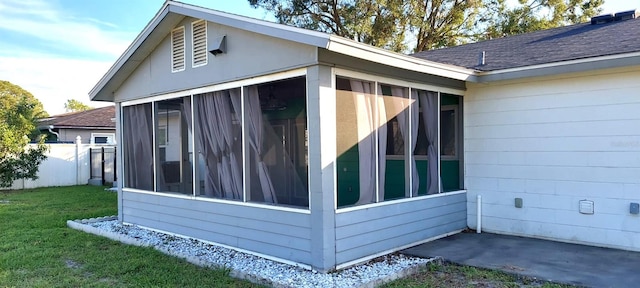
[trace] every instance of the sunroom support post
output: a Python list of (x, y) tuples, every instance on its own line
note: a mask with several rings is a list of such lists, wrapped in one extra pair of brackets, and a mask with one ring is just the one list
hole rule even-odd
[(311, 263), (313, 268), (322, 272), (327, 272), (335, 268), (336, 264), (335, 233), (335, 181), (336, 137), (336, 124), (335, 79), (332, 68), (327, 66), (312, 66), (307, 69), (307, 102), (309, 154), (309, 178), (311, 225)]
[(122, 129), (122, 125), (123, 119), (121, 111), (122, 107), (121, 103), (115, 103), (115, 117), (116, 132), (115, 136), (116, 140), (116, 148), (114, 151), (115, 155), (113, 156), (117, 159), (114, 163), (120, 165), (115, 165), (116, 175), (120, 175), (121, 180), (117, 182), (114, 175), (114, 182), (116, 180), (117, 191), (117, 203), (118, 219), (121, 223), (123, 220), (123, 195), (122, 191), (123, 183), (125, 178), (123, 168), (125, 162), (123, 160), (123, 152)]

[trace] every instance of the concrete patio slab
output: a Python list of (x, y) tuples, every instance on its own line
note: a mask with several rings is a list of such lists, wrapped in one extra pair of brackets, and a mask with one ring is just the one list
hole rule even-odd
[(459, 264), (498, 270), (555, 282), (591, 287), (640, 287), (640, 253), (620, 250), (573, 244), (530, 238), (484, 233), (460, 233), (451, 236), (403, 250), (404, 254), (423, 257), (434, 257), (439, 256), (448, 261)]

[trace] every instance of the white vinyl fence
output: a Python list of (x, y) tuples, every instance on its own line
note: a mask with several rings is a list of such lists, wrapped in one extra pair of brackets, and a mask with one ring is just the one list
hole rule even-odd
[[(13, 185), (9, 188), (0, 188), (1, 189), (22, 189), (42, 187), (80, 185), (88, 184), (91, 177), (90, 156), (90, 148), (113, 147), (113, 145), (82, 144), (78, 136), (75, 144), (66, 144), (56, 143), (46, 144), (49, 148), (47, 155), (47, 159), (40, 164), (37, 180), (22, 179), (14, 181)], [(113, 170), (110, 166), (108, 170)], [(109, 175), (112, 171), (107, 171)], [(113, 179), (112, 175), (109, 179)]]

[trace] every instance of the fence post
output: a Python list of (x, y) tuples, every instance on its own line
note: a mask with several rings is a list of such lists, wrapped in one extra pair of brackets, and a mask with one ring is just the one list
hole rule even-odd
[(104, 147), (101, 147), (101, 181), (103, 187), (105, 184), (105, 156)]
[(117, 171), (116, 167), (117, 161), (117, 148), (118, 147), (114, 146), (113, 151), (113, 165), (112, 169), (114, 177), (114, 184), (117, 183)]
[(81, 136), (78, 135), (76, 138), (75, 145), (75, 150), (76, 170), (76, 184), (78, 185), (82, 184), (80, 182), (81, 175), (80, 177), (81, 171), (80, 153), (81, 141)]

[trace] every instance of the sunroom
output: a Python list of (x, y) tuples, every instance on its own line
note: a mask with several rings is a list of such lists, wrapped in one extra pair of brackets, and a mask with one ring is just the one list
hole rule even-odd
[[(203, 240), (280, 261), (322, 271), (338, 269), (388, 253), (466, 229), (466, 197), (463, 182), (462, 128), (464, 77), (471, 75), (466, 71), (377, 49), (342, 38), (227, 14), (199, 7), (169, 1), (91, 93), (93, 100), (116, 101), (120, 172), (124, 179), (118, 183), (119, 218), (122, 222)], [(197, 43), (204, 40), (204, 54)], [(219, 50), (209, 53), (213, 46)]]

